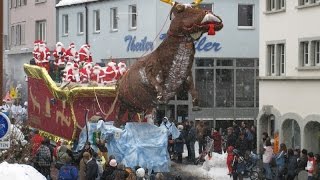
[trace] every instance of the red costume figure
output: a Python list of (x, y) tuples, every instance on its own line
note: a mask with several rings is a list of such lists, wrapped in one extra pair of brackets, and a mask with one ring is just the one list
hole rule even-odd
[(35, 156), (37, 152), (39, 147), (40, 147), (41, 144), (44, 139), (41, 135), (40, 135), (38, 130), (37, 129), (34, 135), (31, 140), (32, 146), (32, 155)]
[(116, 80), (120, 79), (125, 73), (127, 71), (127, 67), (125, 63), (123, 62), (125, 61), (122, 61), (118, 63), (117, 68), (117, 73)]
[(226, 161), (229, 173), (230, 174), (232, 174), (232, 164), (234, 157), (234, 156), (233, 152), (234, 148), (233, 146), (229, 146), (227, 149), (228, 156), (227, 157), (227, 163)]
[(88, 62), (92, 62), (92, 57), (90, 51), (90, 45), (86, 44), (84, 45), (82, 45), (79, 51), (79, 55), (80, 63)]
[(105, 83), (111, 83), (115, 81), (116, 81), (117, 73), (116, 63), (113, 60), (111, 61), (107, 64), (107, 66), (105, 74), (105, 80), (104, 78)]
[(38, 66), (39, 61), (38, 58), (39, 52), (38, 47), (39, 49), (39, 42), (41, 41), (37, 40), (35, 41), (34, 42), (33, 57), (35, 61), (35, 62)]
[(74, 43), (71, 43), (69, 46), (69, 47), (66, 51), (65, 61), (67, 62), (69, 61), (73, 61), (77, 51)]
[(39, 45), (38, 51), (36, 52), (38, 52), (39, 66), (46, 68), (47, 72), (49, 69), (49, 62), (50, 56), (51, 54), (49, 49), (48, 49), (43, 41), (41, 41)]
[(63, 71), (63, 76), (62, 81), (66, 82), (69, 80), (67, 78), (69, 70), (73, 68), (74, 67), (74, 63), (70, 62), (67, 62), (67, 63)]
[(68, 70), (67, 75), (67, 81), (72, 82), (80, 82), (79, 68), (78, 64), (73, 64), (73, 67)]
[(97, 63), (92, 69), (91, 73), (90, 78), (91, 81), (95, 81), (99, 83), (103, 83), (104, 81), (105, 73), (102, 69)]
[(53, 55), (55, 58), (55, 65), (58, 67), (64, 67), (65, 65), (65, 60), (66, 52), (62, 43), (60, 42), (59, 41), (56, 45), (56, 49), (54, 50)]
[(83, 67), (80, 70), (80, 81), (83, 83), (88, 83), (86, 82), (90, 81), (90, 77), (92, 69), (92, 63), (87, 63), (85, 62)]

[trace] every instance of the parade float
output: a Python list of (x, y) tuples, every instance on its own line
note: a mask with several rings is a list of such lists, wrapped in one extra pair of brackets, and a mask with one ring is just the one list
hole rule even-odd
[[(137, 114), (142, 114), (146, 117), (151, 117), (155, 107), (159, 104), (166, 104), (175, 94), (181, 90), (183, 82), (188, 84), (188, 89), (192, 96), (192, 100), (195, 110), (199, 110), (196, 91), (194, 87), (191, 68), (192, 68), (195, 52), (194, 42), (198, 40), (205, 32), (212, 36), (223, 27), (222, 20), (211, 12), (200, 9), (198, 5), (201, 1), (197, 0), (190, 4), (182, 4), (168, 0), (160, 0), (172, 6), (170, 13), (171, 24), (166, 37), (156, 50), (149, 54), (140, 58), (127, 71), (123, 71), (120, 78), (116, 75), (120, 72), (120, 65), (116, 68), (111, 60), (105, 69), (100, 68), (92, 63), (92, 57), (89, 51), (90, 46), (86, 44), (82, 46), (79, 52), (72, 51), (72, 42), (68, 50), (64, 50), (62, 43), (57, 43), (54, 55), (55, 73), (52, 73), (50, 64), (48, 60), (50, 55), (41, 42), (35, 42), (34, 58), (36, 65), (24, 64), (24, 69), (28, 77), (28, 113), (29, 125), (40, 130), (43, 135), (56, 138), (56, 142), (60, 137), (68, 140), (79, 139), (77, 150), (82, 149), (85, 142), (90, 141), (93, 145), (98, 137), (107, 141), (107, 146), (110, 154), (115, 154), (118, 161), (130, 167), (137, 165), (160, 172), (168, 172), (170, 159), (167, 150), (167, 136), (171, 133), (173, 138), (177, 138), (180, 133), (170, 121), (169, 127), (163, 124), (159, 127), (148, 123), (135, 123), (136, 120), (143, 121), (144, 117), (138, 118)], [(89, 120), (98, 113), (102, 116), (94, 122)], [(63, 72), (62, 78), (56, 77)], [(84, 118), (87, 111), (89, 118)], [(61, 81), (61, 84), (54, 81)]]

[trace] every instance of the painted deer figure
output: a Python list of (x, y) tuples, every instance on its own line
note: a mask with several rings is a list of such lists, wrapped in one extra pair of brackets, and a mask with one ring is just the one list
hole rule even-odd
[(197, 8), (198, 1), (192, 4), (188, 4), (172, 3), (171, 0), (161, 0), (164, 1), (169, 1), (173, 6), (170, 13), (171, 24), (166, 37), (156, 50), (150, 54), (140, 58), (118, 82), (117, 87), (120, 105), (119, 104), (118, 116), (116, 119), (115, 126), (119, 126), (124, 123), (120, 121), (127, 109), (129, 113), (129, 120), (132, 120), (134, 115), (141, 112), (146, 112), (155, 107), (160, 103), (167, 103), (175, 94), (181, 90), (183, 84), (186, 83), (189, 91), (191, 93), (194, 110), (199, 110), (197, 93), (194, 86), (192, 74), (192, 68), (195, 52), (194, 41), (198, 40), (204, 33), (213, 34), (217, 31), (221, 30), (223, 26), (222, 21), (219, 17), (207, 11)]
[(34, 95), (32, 91), (32, 88), (31, 87), (29, 88), (31, 100), (33, 108), (33, 110), (34, 112), (37, 108), (38, 110), (38, 114), (40, 114), (40, 104), (37, 100), (37, 99)]

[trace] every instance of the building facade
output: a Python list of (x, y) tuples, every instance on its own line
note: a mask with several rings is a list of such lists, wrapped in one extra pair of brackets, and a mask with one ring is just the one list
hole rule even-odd
[(260, 69), (260, 111), (257, 118), (258, 122), (258, 140), (261, 139), (261, 132), (267, 132), (272, 135), (276, 132), (279, 132), (280, 142), (286, 144), (288, 148), (294, 148), (298, 146), (318, 154), (320, 148), (320, 110), (318, 106), (320, 99), (318, 93), (320, 89), (319, 83), (320, 79), (320, 31), (319, 33), (320, 24), (312, 21), (313, 17), (318, 17), (320, 14), (320, 0), (311, 1), (305, 0), (265, 0), (260, 3)]
[[(253, 124), (258, 112), (258, 83), (257, 78), (259, 61), (258, 44), (259, 30), (259, 0), (240, 0), (236, 2), (221, 0), (204, 0), (200, 7), (212, 11), (224, 20), (224, 28), (213, 37), (205, 35), (195, 43), (196, 51), (193, 73), (195, 85), (199, 92), (201, 112), (192, 112), (191, 96), (185, 91), (179, 93), (166, 105), (158, 107), (158, 118), (168, 116), (173, 120), (182, 121), (186, 119), (197, 120), (207, 120), (214, 127), (225, 127), (231, 125), (232, 120), (248, 120)], [(67, 46), (73, 41), (79, 49), (82, 44), (89, 43), (93, 54), (94, 62), (106, 62), (111, 59), (127, 61), (128, 66), (136, 59), (151, 52), (162, 42), (170, 23), (169, 14), (171, 6), (158, 0), (123, 0), (121, 1), (91, 1), (87, 3), (68, 4), (62, 1), (57, 5), (58, 27), (57, 31), (59, 40)], [(181, 1), (187, 3), (192, 1)]]
[[(32, 53), (33, 49), (33, 44), (35, 40), (40, 40), (44, 41), (49, 49), (52, 50), (54, 49), (56, 41), (56, 23), (55, 6), (58, 1), (54, 0), (9, 0), (8, 5), (8, 23), (9, 27), (8, 34), (9, 35), (8, 42), (8, 49), (5, 53), (5, 77), (6, 83), (5, 87), (7, 91), (11, 86), (17, 86), (17, 84), (21, 84), (23, 89), (27, 89), (25, 81), (25, 74), (23, 70), (23, 64), (28, 63), (33, 57)], [(26, 100), (26, 94), (23, 94), (23, 99)]]

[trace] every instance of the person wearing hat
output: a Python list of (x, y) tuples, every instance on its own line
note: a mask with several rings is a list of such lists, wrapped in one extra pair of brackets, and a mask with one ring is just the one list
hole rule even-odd
[(89, 160), (88, 161), (86, 168), (86, 179), (89, 180), (95, 180), (98, 176), (99, 175), (98, 172), (99, 172), (98, 169), (98, 165), (96, 160), (97, 154), (98, 153), (93, 152), (93, 154), (91, 155)]
[(101, 180), (112, 180), (114, 179), (113, 175), (115, 174), (113, 174), (116, 169), (117, 169), (117, 164), (118, 166), (116, 159), (111, 159), (111, 158), (110, 156), (110, 160), (109, 162), (106, 166), (104, 171), (103, 172), (102, 177), (101, 175)]
[(90, 157), (90, 153), (88, 152), (84, 152), (83, 155), (82, 159), (80, 160), (79, 167), (79, 176), (80, 180), (86, 180), (86, 167), (88, 160), (89, 162)]
[(78, 180), (78, 176), (79, 176), (77, 168), (75, 166), (71, 165), (72, 159), (70, 156), (66, 155), (65, 158), (64, 156), (66, 164), (61, 167), (59, 171), (58, 180)]
[(174, 140), (174, 144), (175, 142), (174, 147), (176, 155), (177, 153), (178, 161), (176, 162), (181, 163), (182, 163), (182, 156), (184, 144), (184, 138), (183, 138), (184, 136), (183, 125), (178, 125), (178, 129), (180, 133), (179, 137)]
[(144, 168), (140, 168), (136, 170), (136, 172), (137, 180), (145, 180), (145, 169)]

